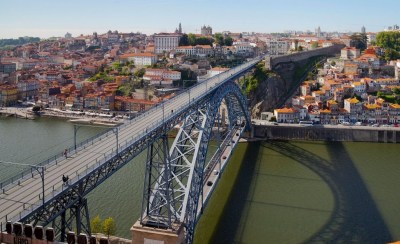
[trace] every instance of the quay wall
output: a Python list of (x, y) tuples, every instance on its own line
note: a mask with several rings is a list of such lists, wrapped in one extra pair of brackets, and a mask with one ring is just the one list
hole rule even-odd
[(400, 143), (400, 131), (395, 128), (369, 128), (357, 127), (329, 128), (317, 126), (306, 126), (300, 127), (268, 125), (253, 125), (253, 138), (284, 140), (309, 140), (332, 141), (370, 142), (393, 143)]

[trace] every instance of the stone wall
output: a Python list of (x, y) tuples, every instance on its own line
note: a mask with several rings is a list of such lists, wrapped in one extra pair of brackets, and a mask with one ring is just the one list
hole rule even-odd
[(341, 44), (335, 44), (335, 45), (328, 47), (322, 48), (318, 48), (313, 50), (300, 52), (292, 54), (284, 55), (276, 57), (267, 57), (265, 60), (265, 65), (267, 69), (271, 70), (275, 69), (273, 68), (280, 63), (297, 62), (308, 59), (312, 57), (319, 56), (332, 56), (340, 52), (340, 50), (345, 46)]
[(327, 128), (316, 126), (292, 127), (288, 126), (264, 125), (253, 125), (254, 137), (267, 139), (298, 140), (311, 140), (334, 141), (372, 142), (395, 143), (400, 142), (400, 131), (394, 130), (390, 128), (364, 128), (360, 127), (356, 129), (348, 127), (338, 128)]

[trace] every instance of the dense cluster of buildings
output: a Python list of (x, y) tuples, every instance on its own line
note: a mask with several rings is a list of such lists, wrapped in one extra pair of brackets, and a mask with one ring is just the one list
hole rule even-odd
[[(0, 51), (0, 106), (12, 106), (29, 100), (45, 106), (63, 109), (77, 109), (132, 110), (139, 111), (147, 109), (166, 97), (144, 94), (123, 94), (120, 88), (135, 79), (133, 74), (140, 69), (144, 69), (144, 75), (140, 78), (149, 85), (151, 89), (162, 88), (172, 88), (182, 80), (181, 70), (189, 70), (197, 76), (202, 77), (216, 75), (215, 71), (207, 58), (215, 55), (222, 56), (242, 55), (244, 59), (264, 50), (264, 45), (255, 38), (243, 37), (238, 33), (224, 33), (235, 37), (235, 43), (230, 46), (209, 45), (179, 46), (179, 41), (183, 34), (181, 24), (173, 33), (161, 33), (148, 36), (140, 33), (121, 33), (117, 31), (109, 31), (103, 34), (82, 35), (74, 37), (68, 32), (64, 37), (18, 46), (9, 50)], [(212, 37), (212, 28), (208, 26), (202, 26), (202, 35), (196, 33), (196, 37)], [(189, 62), (186, 58), (197, 58), (199, 62)], [(115, 62), (123, 66), (123, 70), (114, 67)]]
[[(350, 36), (334, 33), (326, 33), (317, 28), (314, 33), (292, 33), (286, 36), (245, 32), (241, 33), (221, 32), (223, 36), (232, 38), (232, 43), (224, 46), (215, 42), (211, 45), (179, 45), (183, 34), (181, 24), (173, 33), (160, 33), (148, 36), (140, 33), (121, 33), (117, 31), (109, 31), (103, 34), (81, 35), (74, 38), (69, 32), (64, 37), (18, 46), (12, 49), (0, 51), (0, 106), (11, 106), (24, 101), (33, 101), (42, 105), (63, 109), (145, 110), (166, 97), (154, 95), (149, 96), (146, 92), (141, 95), (124, 93), (122, 88), (137, 78), (133, 74), (140, 69), (145, 69), (140, 79), (152, 88), (173, 88), (184, 79), (182, 71), (188, 70), (200, 82), (226, 70), (226, 68), (211, 67), (216, 58), (227, 60), (238, 58), (244, 59), (268, 52), (272, 55), (280, 55), (298, 51), (330, 46), (336, 43), (343, 43), (348, 46), (342, 50), (340, 59), (327, 63), (317, 81), (305, 83), (301, 88), (301, 96), (293, 98), (293, 108), (277, 111), (277, 121), (293, 122), (304, 119), (308, 119), (325, 123), (337, 123), (355, 120), (385, 122), (398, 120), (386, 115), (397, 109), (396, 105), (383, 102), (372, 95), (368, 95), (370, 91), (386, 91), (397, 87), (399, 78), (387, 76), (396, 64), (383, 65), (377, 56), (380, 52), (379, 48), (369, 49), (361, 55), (360, 51), (350, 46)], [(195, 34), (196, 38), (204, 37), (212, 39), (212, 27), (203, 25), (200, 34)], [(375, 111), (379, 108), (389, 111), (373, 118), (366, 113), (372, 109), (371, 104), (376, 104)], [(362, 107), (361, 111), (345, 104), (356, 100), (347, 100), (355, 95), (359, 96), (357, 108)], [(375, 39), (375, 33), (366, 33), (370, 41)], [(310, 89), (318, 84), (319, 90)], [(374, 75), (379, 69), (381, 76)]]
[(400, 65), (400, 61), (394, 61), (387, 63), (380, 60), (377, 54), (381, 52), (380, 47), (370, 47), (360, 54), (360, 50), (353, 47), (346, 47), (342, 49), (340, 58), (335, 58), (329, 59), (320, 70), (317, 79), (304, 82), (300, 87), (298, 96), (292, 97), (291, 106), (281, 109), (274, 109), (274, 115), (278, 122), (294, 123), (298, 123), (303, 120), (324, 124), (347, 124), (359, 122), (361, 124), (395, 124), (400, 123), (400, 106), (398, 103), (400, 100), (400, 79), (399, 75)]

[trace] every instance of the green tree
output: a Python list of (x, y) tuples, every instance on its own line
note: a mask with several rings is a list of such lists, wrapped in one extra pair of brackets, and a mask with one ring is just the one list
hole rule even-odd
[(196, 34), (190, 33), (188, 35), (189, 45), (193, 45), (192, 46), (196, 45), (196, 41), (197, 39), (195, 35)]
[(232, 37), (228, 36), (226, 36), (224, 40), (224, 44), (227, 46), (231, 46), (233, 44), (233, 40)]
[(311, 46), (312, 49), (318, 48), (318, 41), (317, 43), (316, 41), (312, 43)]
[(223, 46), (224, 44), (224, 38), (222, 34), (223, 33), (215, 33), (214, 37), (215, 39), (215, 41), (218, 45)]
[(103, 223), (103, 233), (107, 235), (108, 238), (111, 235), (115, 235), (116, 229), (116, 224), (114, 219), (110, 217), (106, 219), (105, 219)]
[(206, 37), (200, 37), (196, 39), (196, 45), (212, 45), (213, 40)]
[(90, 223), (91, 231), (93, 233), (102, 233), (103, 229), (102, 223), (99, 215), (98, 215), (93, 219), (92, 219)]
[(356, 47), (356, 48), (361, 50), (362, 51), (366, 49), (367, 47), (367, 37), (365, 33), (357, 33), (359, 34), (354, 34), (350, 37), (351, 39), (351, 46)]
[(188, 46), (189, 44), (189, 39), (187, 34), (183, 34), (179, 41), (179, 46)]
[(400, 51), (400, 32), (389, 31), (387, 32), (381, 32), (377, 34), (376, 39), (377, 45), (385, 49), (392, 49), (398, 52)]
[(140, 77), (140, 78), (144, 76), (145, 72), (145, 70), (146, 69), (142, 68), (137, 70), (134, 72), (134, 74), (136, 77)]
[(384, 59), (388, 61), (392, 60), (396, 60), (396, 59), (400, 58), (400, 52), (397, 51), (393, 49), (389, 48), (387, 48), (384, 53)]

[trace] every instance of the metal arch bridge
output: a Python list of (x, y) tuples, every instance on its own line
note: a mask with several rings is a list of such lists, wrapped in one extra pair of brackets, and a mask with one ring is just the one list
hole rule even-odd
[[(77, 233), (85, 232), (90, 234), (90, 224), (88, 210), (85, 196), (92, 190), (140, 153), (148, 148), (143, 197), (141, 223), (148, 226), (163, 228), (171, 228), (176, 223), (183, 223), (185, 227), (185, 237), (187, 242), (192, 242), (195, 226), (200, 215), (219, 178), (210, 172), (217, 166), (222, 170), (243, 131), (250, 127), (250, 118), (246, 100), (235, 81), (253, 68), (264, 57), (258, 57), (248, 62), (224, 72), (196, 85), (171, 99), (163, 102), (130, 121), (71, 149), (68, 158), (56, 157), (20, 175), (0, 184), (0, 220), (3, 226), (8, 221), (45, 225), (52, 224), (62, 241), (66, 238), (66, 230), (72, 230), (75, 223)], [(225, 104), (228, 112), (229, 124), (228, 131), (220, 141), (218, 149), (211, 159), (207, 160), (208, 143), (212, 134), (212, 129), (220, 119), (218, 111), (221, 103)], [(171, 147), (169, 147), (166, 133), (179, 123), (180, 128)], [(61, 180), (65, 174), (71, 178), (65, 183)], [(211, 187), (206, 184), (211, 178), (215, 182)]]

